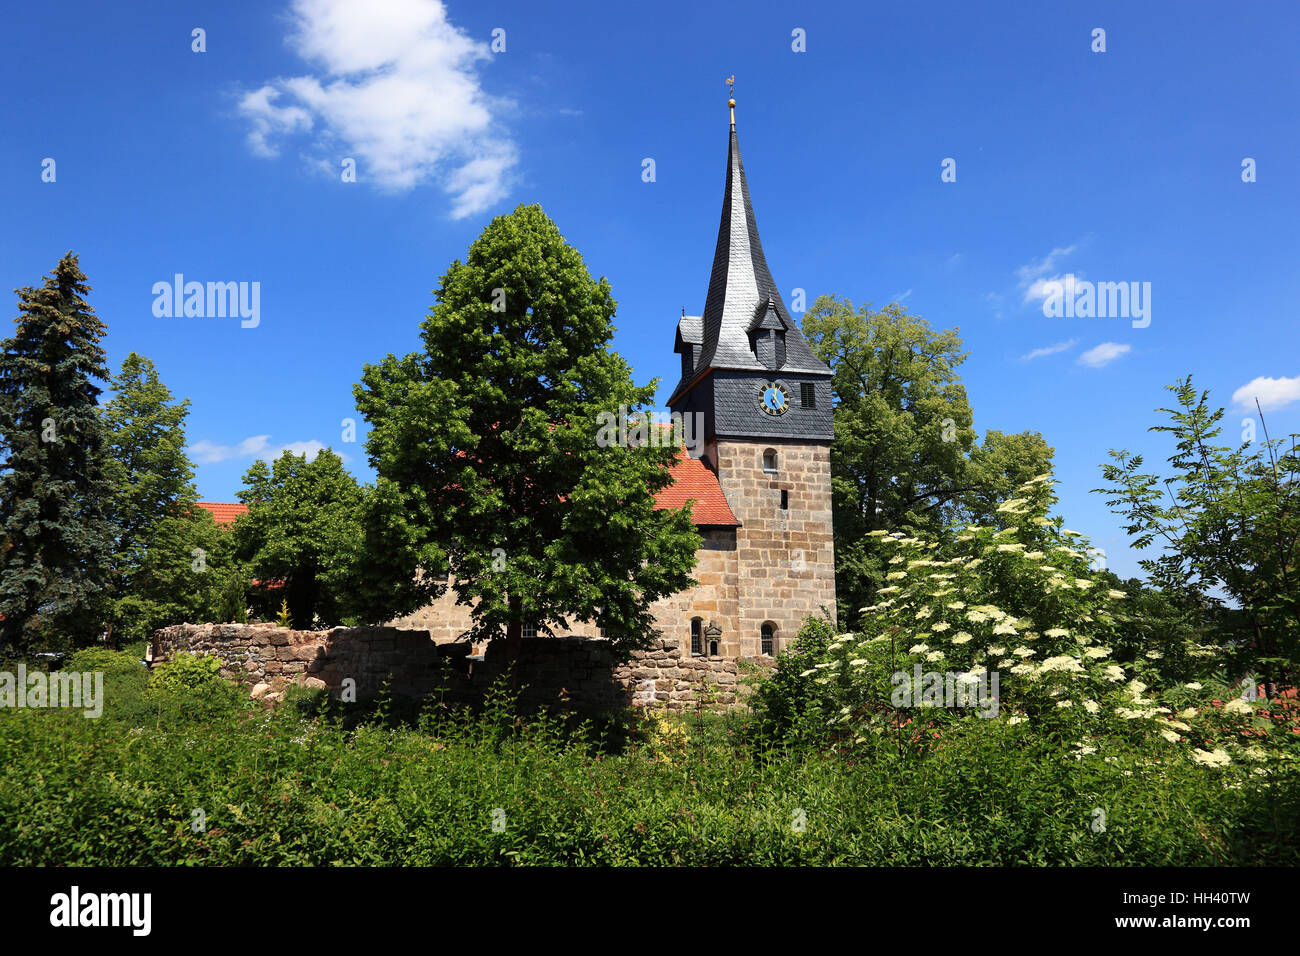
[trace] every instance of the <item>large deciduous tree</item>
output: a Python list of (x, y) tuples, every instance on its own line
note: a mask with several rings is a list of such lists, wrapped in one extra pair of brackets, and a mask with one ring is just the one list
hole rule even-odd
[(366, 447), (378, 477), (368, 525), (368, 551), (381, 586), (373, 616), (408, 612), (443, 591), (449, 573), (460, 603), (471, 605), (474, 638), (505, 636), (514, 649), (526, 622), (545, 635), (576, 620), (604, 624), (620, 650), (638, 645), (655, 633), (651, 602), (689, 586), (699, 539), (687, 509), (655, 511), (655, 493), (667, 485), (676, 450), (667, 443), (630, 446), (597, 441), (602, 413), (634, 410), (652, 401), (655, 385), (635, 386), (625, 359), (609, 349), (615, 305), (607, 281), (591, 279), (581, 257), (538, 206), (524, 206), (493, 220), (470, 248), (464, 262), (453, 261), (437, 288), (437, 302), (421, 327), (423, 350), (367, 366), (354, 395), (371, 428)]
[(982, 446), (977, 444), (971, 407), (956, 370), (967, 358), (956, 330), (938, 331), (896, 303), (880, 310), (821, 295), (804, 317), (803, 330), (814, 351), (833, 371), (835, 441), (832, 447), (832, 480), (837, 589), (842, 621), (855, 621), (884, 579), (886, 555), (872, 531), (909, 529), (939, 540), (945, 528), (964, 523), (1000, 523), (998, 505), (1014, 496), (1016, 488), (1029, 478), (1051, 471), (1052, 450), (1037, 432), (1010, 435), (989, 431)]
[(106, 327), (83, 297), (90, 291), (75, 254), (67, 253), (40, 287), (18, 289), (19, 313), (14, 334), (0, 343), (0, 534), (5, 544), (0, 550), (0, 635), (6, 648), (21, 651), (39, 646), (64, 647), (93, 642), (103, 628), (108, 597), (107, 583), (114, 533), (105, 509), (112, 492), (104, 467), (106, 438), (97, 403), (102, 382), (109, 380), (101, 341)]
[(220, 574), (228, 565), (229, 548), (209, 512), (198, 507), (192, 467), (186, 452), (185, 422), (190, 400), (175, 401), (150, 360), (132, 352), (125, 358), (120, 373), (112, 380), (113, 398), (102, 410), (108, 430), (108, 455), (104, 470), (113, 490), (107, 506), (117, 537), (112, 559), (112, 620), (116, 635), (140, 638), (167, 624), (208, 619), (215, 613)]
[(237, 495), (250, 509), (237, 519), (235, 529), (238, 552), (264, 592), (274, 591), (274, 602), (287, 601), (292, 626), (303, 629), (351, 622), (352, 588), (359, 573), (369, 573), (358, 567), (364, 493), (336, 453), (324, 448), (312, 459), (286, 451), (270, 465), (259, 459), (244, 475), (245, 488)]

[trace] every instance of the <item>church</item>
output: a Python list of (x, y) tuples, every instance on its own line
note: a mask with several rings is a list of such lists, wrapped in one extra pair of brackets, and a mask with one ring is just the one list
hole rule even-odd
[[(696, 458), (684, 451), (671, 471), (674, 481), (657, 495), (658, 508), (679, 508), (692, 501), (692, 515), (702, 540), (694, 573), (697, 586), (656, 602), (652, 611), (662, 636), (698, 656), (730, 658), (774, 656), (793, 641), (804, 618), (825, 612), (834, 618), (836, 606), (832, 525), (830, 447), (833, 436), (831, 370), (813, 354), (775, 284), (763, 253), (736, 133), (733, 98), (724, 193), (715, 253), (702, 316), (682, 316), (676, 326), (673, 346), (681, 361), (681, 376), (667, 403), (672, 412), (704, 423)], [(458, 641), (471, 624), (469, 612), (449, 590), (433, 604), (389, 623), (396, 627), (424, 630), (438, 643)], [(602, 637), (593, 626), (579, 626), (559, 636)], [(206, 504), (220, 520), (233, 521), (230, 505)], [(524, 637), (536, 636), (536, 627), (525, 622)]]

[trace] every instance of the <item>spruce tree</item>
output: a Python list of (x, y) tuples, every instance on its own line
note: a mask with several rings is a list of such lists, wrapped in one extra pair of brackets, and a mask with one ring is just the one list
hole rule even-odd
[(59, 648), (92, 643), (103, 628), (113, 532), (105, 511), (111, 488), (104, 471), (105, 429), (97, 405), (101, 389), (94, 382), (109, 380), (101, 341), (106, 328), (83, 297), (90, 291), (75, 254), (68, 252), (40, 287), (16, 289), (20, 305), (14, 335), (0, 342), (0, 532), (6, 544), (0, 556), (0, 637), (6, 650), (24, 652), (40, 646)]

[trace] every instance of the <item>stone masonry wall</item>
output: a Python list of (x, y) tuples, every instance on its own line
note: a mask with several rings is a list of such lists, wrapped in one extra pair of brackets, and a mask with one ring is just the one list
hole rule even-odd
[[(774, 623), (776, 652), (791, 645), (804, 618), (819, 615), (823, 606), (834, 617), (836, 609), (829, 444), (780, 441), (754, 442), (725, 439), (708, 449), (715, 458), (720, 485), (742, 526), (737, 533), (738, 599), (738, 657), (759, 655), (762, 624)], [(769, 448), (777, 452), (777, 469), (773, 475), (762, 471), (763, 452)], [(788, 509), (780, 508), (781, 491), (788, 492)]]
[[(490, 643), (483, 658), (469, 657), (467, 644), (436, 643), (427, 632), (384, 627), (338, 628), (327, 631), (295, 631), (268, 625), (207, 625), (179, 624), (156, 631), (151, 652), (156, 663), (181, 652), (216, 655), (223, 661), (222, 676), (243, 682), (255, 698), (276, 701), (291, 684), (341, 693), (344, 679), (354, 679), (358, 700), (378, 696), (386, 680), (394, 696), (421, 698), (440, 693), (448, 701), (473, 702), (507, 669), (507, 651), (502, 642)], [(739, 684), (740, 668), (736, 660), (694, 657), (674, 640), (660, 640), (647, 650), (634, 652), (629, 662), (618, 665), (605, 641), (573, 637), (523, 639), (520, 650), (519, 671), (524, 703), (562, 705), (579, 710), (641, 708), (689, 710), (700, 704), (720, 709), (742, 706), (746, 689)], [(770, 657), (757, 660), (759, 667), (771, 667)]]

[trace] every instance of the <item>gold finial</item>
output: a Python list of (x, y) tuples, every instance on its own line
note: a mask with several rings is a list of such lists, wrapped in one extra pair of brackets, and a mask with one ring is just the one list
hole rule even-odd
[(735, 78), (734, 74), (726, 79), (729, 89), (729, 97), (730, 119), (731, 127), (734, 131), (735, 125), (735, 118), (734, 111), (736, 103), (734, 97), (734, 86)]

